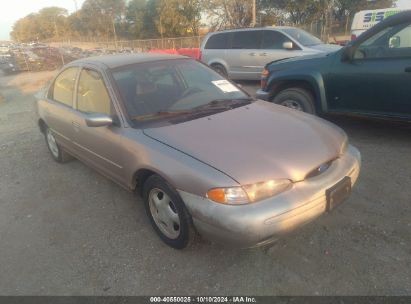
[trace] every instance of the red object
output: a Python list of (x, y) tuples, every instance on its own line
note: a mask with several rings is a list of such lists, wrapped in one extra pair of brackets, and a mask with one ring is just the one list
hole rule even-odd
[(179, 49), (157, 49), (149, 50), (148, 53), (153, 53), (172, 54), (176, 54), (185, 56), (193, 58), (197, 60), (200, 60), (201, 58), (201, 52), (199, 48), (183, 48)]
[(267, 68), (264, 68), (263, 72), (262, 72), (260, 85), (261, 89), (265, 89), (267, 85), (267, 81), (269, 74), (269, 72)]
[(355, 40), (357, 37), (356, 35), (352, 34), (351, 37), (351, 41)]

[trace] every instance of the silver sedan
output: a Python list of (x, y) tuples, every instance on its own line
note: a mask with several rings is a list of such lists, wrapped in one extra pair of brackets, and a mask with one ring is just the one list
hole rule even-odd
[(242, 247), (250, 247), (269, 243), (285, 232), (302, 225), (324, 213), (331, 211), (348, 197), (360, 171), (360, 152), (348, 143), (347, 136), (341, 129), (317, 117), (266, 102), (253, 99), (234, 84), (204, 65), (186, 57), (148, 54), (95, 57), (78, 60), (66, 65), (51, 83), (38, 97), (38, 123), (53, 158), (60, 163), (75, 157), (130, 191), (135, 191), (143, 197), (146, 211), (154, 229), (165, 243), (174, 248), (184, 248), (199, 233), (214, 240)]

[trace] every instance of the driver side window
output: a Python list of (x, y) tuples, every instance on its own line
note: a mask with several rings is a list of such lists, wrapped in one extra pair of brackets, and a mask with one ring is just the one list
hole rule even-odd
[(411, 58), (411, 24), (401, 25), (387, 28), (376, 34), (365, 41), (358, 47), (355, 53), (354, 59), (371, 59), (404, 58)]
[(97, 113), (110, 115), (112, 114), (111, 105), (111, 101), (109, 95), (102, 77), (99, 73), (93, 70), (85, 68), (81, 72), (79, 80), (77, 96), (77, 110), (86, 113)]

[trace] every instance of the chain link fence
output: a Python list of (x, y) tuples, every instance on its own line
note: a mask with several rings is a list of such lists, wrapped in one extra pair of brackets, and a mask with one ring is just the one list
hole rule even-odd
[(85, 39), (67, 40), (60, 42), (51, 43), (52, 45), (57, 46), (64, 46), (79, 47), (87, 49), (98, 48), (117, 50), (131, 50), (137, 52), (143, 52), (152, 50), (157, 49), (169, 49), (192, 48), (199, 48), (201, 44), (202, 40), (204, 36), (191, 36), (189, 37), (168, 38), (158, 39), (150, 39), (128, 40), (94, 41), (91, 39)]

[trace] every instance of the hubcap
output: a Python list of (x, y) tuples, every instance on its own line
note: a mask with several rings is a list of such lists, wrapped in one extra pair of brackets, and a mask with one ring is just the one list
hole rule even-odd
[(179, 236), (180, 232), (180, 221), (178, 213), (176, 208), (174, 204), (166, 193), (159, 189), (155, 188), (150, 191), (149, 196), (149, 204), (150, 212), (157, 226), (164, 235), (171, 239), (175, 239)]
[(53, 135), (50, 130), (51, 129), (47, 129), (47, 134), (46, 139), (47, 137), (47, 143), (52, 154), (55, 158), (58, 158), (59, 154), (59, 150), (55, 139)]
[(286, 100), (282, 102), (281, 105), (294, 109), (300, 111), (304, 111), (303, 107), (301, 105), (298, 101), (292, 100)]

